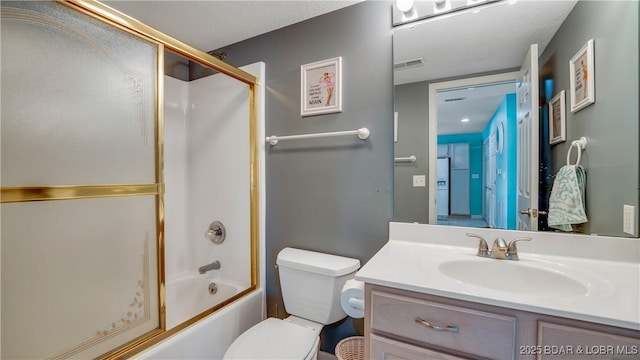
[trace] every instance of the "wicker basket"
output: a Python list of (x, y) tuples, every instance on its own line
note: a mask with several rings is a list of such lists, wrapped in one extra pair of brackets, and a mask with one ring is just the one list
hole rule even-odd
[(349, 337), (342, 340), (336, 345), (335, 352), (336, 357), (340, 360), (364, 360), (364, 348), (365, 348), (363, 336), (352, 336), (354, 337)]

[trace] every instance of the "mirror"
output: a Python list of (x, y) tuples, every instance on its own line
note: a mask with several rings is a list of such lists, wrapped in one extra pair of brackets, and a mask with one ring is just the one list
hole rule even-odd
[[(538, 44), (539, 125), (537, 138), (539, 142), (538, 160), (531, 167), (538, 163), (538, 210), (546, 211), (555, 173), (566, 163), (571, 142), (584, 136), (589, 140), (588, 147), (582, 151), (580, 164), (586, 171), (585, 193), (586, 223), (572, 226), (575, 232), (613, 236), (638, 237), (637, 226), (623, 229), (623, 209), (625, 204), (634, 207), (633, 222), (638, 223), (639, 184), (638, 99), (638, 2), (578, 1), (507, 1), (503, 0), (394, 27), (394, 66), (396, 126), (394, 207), (395, 221), (427, 223), (437, 223), (438, 185), (444, 184), (437, 169), (438, 158), (447, 158), (450, 163), (459, 159), (453, 156), (454, 146), (462, 155), (466, 140), (451, 140), (446, 147), (439, 146), (441, 112), (447, 111), (446, 106), (472, 99), (485, 105), (490, 102), (460, 92), (476, 90), (480, 84), (441, 89), (435, 94), (443, 99), (430, 99), (429, 87), (438, 84), (485, 76), (499, 77), (519, 70), (531, 44)], [(515, 169), (492, 166), (482, 153), (517, 156), (513, 147), (513, 129), (505, 122), (498, 122), (495, 126), (485, 125), (478, 144), (472, 144), (467, 153), (469, 168), (466, 175), (468, 184), (480, 184), (474, 210), (460, 215), (463, 220), (488, 220), (490, 197), (485, 190), (493, 179), (515, 182), (520, 176)], [(571, 111), (569, 61), (590, 39), (594, 39), (595, 77), (595, 102), (575, 112)], [(566, 95), (565, 125), (566, 141), (549, 143), (548, 106), (551, 99), (564, 90)], [(414, 187), (414, 176), (427, 176), (427, 187)], [(483, 121), (488, 124), (499, 106), (489, 110)], [(545, 215), (539, 214), (540, 230), (547, 230)], [(483, 226), (510, 228), (507, 223), (494, 222)], [(504, 211), (507, 203), (503, 202), (492, 211)], [(472, 201), (471, 193), (468, 200), (455, 200), (455, 205)], [(502, 95), (507, 103), (509, 96), (517, 98), (515, 89), (510, 95)], [(401, 161), (415, 155), (415, 162)], [(449, 188), (448, 193), (459, 194), (459, 190)], [(611, 19), (616, 19), (616, 27), (610, 27)], [(576, 151), (574, 147), (572, 161), (576, 162)], [(504, 86), (504, 79), (493, 82)], [(463, 222), (452, 225), (474, 226)], [(460, 114), (457, 127), (463, 126)], [(470, 136), (462, 131), (455, 136)], [(428, 114), (436, 108), (437, 116)]]

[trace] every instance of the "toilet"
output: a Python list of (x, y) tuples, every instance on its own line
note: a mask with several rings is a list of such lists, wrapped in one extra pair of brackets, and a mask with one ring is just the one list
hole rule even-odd
[(224, 355), (224, 359), (279, 359), (316, 360), (318, 352), (320, 332), (325, 325), (339, 321), (347, 316), (341, 306), (340, 298), (342, 289), (347, 280), (353, 279), (360, 266), (359, 260), (345, 257), (292, 248), (284, 248), (278, 255), (276, 260), (285, 309), (290, 315), (287, 319), (268, 318), (244, 332), (234, 341)]

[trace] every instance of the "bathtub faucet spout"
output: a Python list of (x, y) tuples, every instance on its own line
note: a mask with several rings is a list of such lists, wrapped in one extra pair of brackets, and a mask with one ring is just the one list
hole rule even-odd
[(220, 269), (221, 265), (219, 261), (215, 261), (209, 264), (199, 267), (199, 269), (198, 269), (200, 274), (204, 274), (209, 271), (214, 270)]

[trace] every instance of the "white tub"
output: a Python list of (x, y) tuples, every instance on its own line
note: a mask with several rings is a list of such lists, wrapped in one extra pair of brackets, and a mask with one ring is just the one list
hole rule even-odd
[[(243, 290), (240, 287), (222, 279), (217, 279), (210, 276), (195, 273), (195, 274), (168, 281), (166, 285), (166, 305), (167, 313), (166, 317), (167, 329), (170, 329), (179, 324), (209, 309), (230, 298)], [(217, 291), (214, 295), (209, 292), (209, 285), (213, 283), (216, 284)]]
[(263, 319), (264, 303), (264, 292), (259, 289), (251, 293), (217, 311), (209, 316), (149, 349), (135, 356), (133, 359), (221, 359), (232, 342), (242, 333)]

